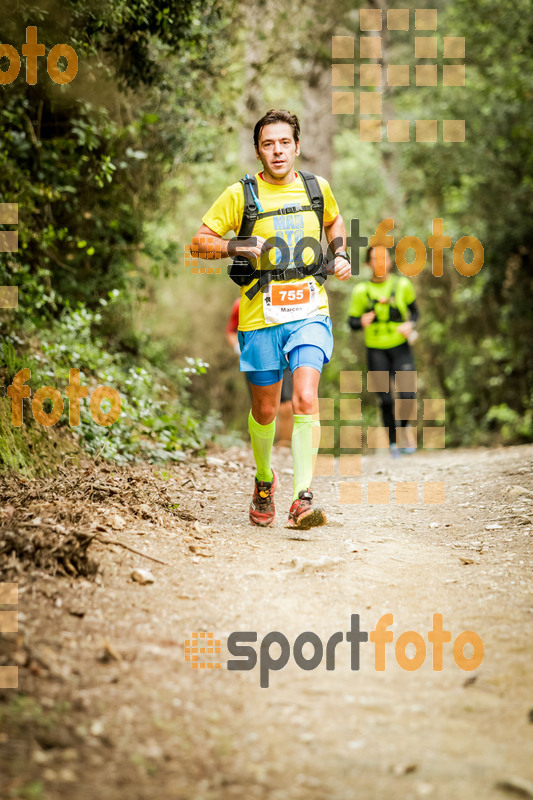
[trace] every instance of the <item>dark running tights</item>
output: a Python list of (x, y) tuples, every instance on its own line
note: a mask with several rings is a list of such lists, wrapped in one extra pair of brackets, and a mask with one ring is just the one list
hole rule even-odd
[[(415, 366), (412, 352), (409, 344), (406, 342), (396, 347), (385, 349), (367, 348), (367, 362), (369, 371), (389, 371), (389, 392), (378, 392), (383, 423), (389, 432), (389, 440), (391, 444), (396, 443), (396, 425), (403, 427), (409, 424), (408, 420), (395, 420), (394, 411), (394, 399), (390, 384), (397, 371), (415, 371)], [(416, 399), (416, 393), (398, 392), (395, 396), (400, 399)]]

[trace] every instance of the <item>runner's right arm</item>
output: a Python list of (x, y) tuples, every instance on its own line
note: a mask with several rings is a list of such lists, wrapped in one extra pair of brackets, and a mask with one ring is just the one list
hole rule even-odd
[(348, 321), (352, 330), (360, 330), (365, 328), (372, 323), (376, 316), (374, 311), (369, 311), (364, 314), (360, 317), (350, 316)]
[(366, 311), (367, 305), (367, 294), (363, 283), (359, 283), (353, 290), (350, 305), (348, 322), (352, 330), (360, 330), (366, 328), (376, 317), (374, 310)]
[(228, 240), (219, 235), (205, 224), (202, 224), (192, 240), (190, 247), (191, 256), (207, 259), (218, 259), (243, 255), (248, 258), (253, 259), (260, 258), (265, 249), (269, 249), (263, 237), (255, 236), (238, 243), (237, 238)]

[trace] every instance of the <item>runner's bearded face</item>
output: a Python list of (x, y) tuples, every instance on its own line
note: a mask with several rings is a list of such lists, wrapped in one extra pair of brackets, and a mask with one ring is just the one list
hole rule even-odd
[(294, 165), (296, 156), (299, 155), (299, 143), (295, 142), (291, 126), (287, 123), (281, 122), (267, 125), (260, 131), (259, 144), (256, 150), (256, 154), (263, 166), (264, 178), (267, 182), (275, 184), (288, 184), (294, 180)]

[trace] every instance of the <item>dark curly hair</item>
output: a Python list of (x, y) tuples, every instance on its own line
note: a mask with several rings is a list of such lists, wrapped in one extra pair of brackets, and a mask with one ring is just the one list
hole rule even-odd
[(254, 128), (254, 143), (255, 147), (258, 147), (260, 132), (267, 125), (275, 123), (282, 122), (289, 124), (292, 129), (295, 143), (299, 142), (300, 128), (299, 120), (297, 116), (285, 110), (271, 109), (257, 122)]

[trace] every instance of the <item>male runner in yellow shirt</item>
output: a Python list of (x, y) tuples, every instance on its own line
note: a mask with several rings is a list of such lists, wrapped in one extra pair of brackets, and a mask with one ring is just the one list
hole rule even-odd
[[(249, 278), (242, 278), (239, 320), (240, 370), (247, 373), (252, 392), (252, 407), (249, 417), (249, 429), (257, 470), (249, 517), (252, 524), (271, 527), (275, 518), (274, 494), (279, 480), (270, 465), (276, 415), (279, 407), (283, 369), (289, 364), (293, 378), (294, 426), (292, 440), (294, 475), (294, 494), (287, 526), (306, 529), (327, 522), (324, 511), (314, 505), (310, 487), (319, 438), (318, 387), (322, 366), (330, 359), (333, 343), (332, 329), (324, 280), (314, 266), (318, 257), (311, 247), (320, 241), (322, 222), (327, 241), (335, 240), (329, 271), (342, 281), (350, 278), (351, 268), (346, 251), (346, 230), (327, 180), (317, 178), (323, 200), (323, 215), (321, 220), (310, 198), (307, 183), (293, 168), (300, 151), (298, 118), (286, 111), (271, 110), (256, 123), (253, 133), (256, 155), (263, 168), (250, 182), (257, 215), (250, 238), (239, 243), (221, 238), (230, 231), (240, 232), (245, 206), (244, 184), (240, 182), (228, 187), (209, 209), (191, 245), (191, 254), (220, 259), (234, 254), (248, 259)], [(286, 271), (275, 267), (282, 262)], [(303, 265), (310, 270), (294, 268)]]

